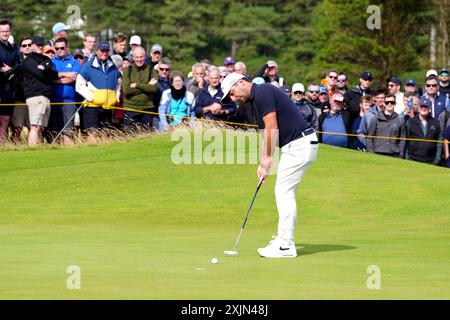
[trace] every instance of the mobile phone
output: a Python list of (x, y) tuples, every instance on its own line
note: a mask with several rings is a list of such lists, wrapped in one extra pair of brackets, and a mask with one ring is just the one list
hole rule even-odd
[(407, 103), (407, 105), (409, 109), (413, 109), (413, 99), (410, 98)]

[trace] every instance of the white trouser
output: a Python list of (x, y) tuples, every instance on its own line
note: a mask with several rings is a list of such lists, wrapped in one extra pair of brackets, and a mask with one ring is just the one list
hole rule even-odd
[(278, 232), (277, 237), (286, 242), (291, 244), (294, 240), (294, 233), (297, 213), (296, 192), (298, 186), (311, 164), (316, 161), (318, 150), (317, 135), (314, 133), (293, 141), (281, 148), (281, 153), (278, 167), (275, 191), (276, 200), (279, 218), (278, 227)]

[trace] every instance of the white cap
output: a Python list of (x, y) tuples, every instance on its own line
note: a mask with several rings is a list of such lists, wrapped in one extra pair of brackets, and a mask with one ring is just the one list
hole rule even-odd
[(278, 66), (277, 62), (273, 60), (268, 60), (270, 61), (266, 61), (268, 62), (266, 63), (268, 67), (274, 67), (278, 68)]
[(294, 83), (292, 87), (292, 92), (296, 92), (299, 91), (303, 93), (305, 92), (305, 89), (303, 84), (301, 83)]
[(129, 44), (132, 45), (141, 45), (141, 40), (140, 36), (136, 35), (133, 35), (130, 39)]
[(438, 76), (438, 74), (436, 70), (432, 69), (428, 70), (426, 74), (426, 78), (427, 78), (432, 75)]
[(223, 96), (221, 100), (221, 103), (227, 104), (229, 99), (229, 94), (231, 89), (240, 79), (245, 78), (245, 76), (239, 73), (234, 72), (232, 73), (231, 73), (225, 77), (221, 84), (221, 88), (223, 93)]

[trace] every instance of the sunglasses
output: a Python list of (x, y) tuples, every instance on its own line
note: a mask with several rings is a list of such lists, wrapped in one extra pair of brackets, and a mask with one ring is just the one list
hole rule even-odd
[(385, 104), (388, 105), (394, 105), (397, 103), (394, 101), (385, 101)]
[(304, 93), (300, 91), (297, 91), (293, 92), (293, 94), (302, 94)]
[(321, 92), (318, 90), (310, 90), (309, 92), (312, 94), (318, 94)]
[(169, 72), (170, 70), (170, 68), (159, 68), (160, 72), (161, 71)]
[(436, 87), (439, 85), (435, 84), (426, 84), (426, 87)]
[(66, 48), (64, 47), (55, 47), (56, 52), (57, 51), (62, 50), (66, 50)]
[(337, 76), (327, 76), (331, 79), (337, 79)]
[(22, 48), (31, 47), (32, 46), (31, 42), (30, 44), (22, 44), (21, 46)]
[(345, 82), (348, 80), (344, 79), (337, 79), (337, 82)]

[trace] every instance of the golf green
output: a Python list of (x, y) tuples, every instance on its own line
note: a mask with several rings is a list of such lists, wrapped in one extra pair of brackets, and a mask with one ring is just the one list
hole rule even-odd
[[(5, 150), (0, 152), (0, 299), (450, 299), (450, 293), (450, 202), (448, 193), (449, 169), (321, 145), (318, 160), (311, 168), (297, 192), (299, 210), (296, 233), (298, 257), (294, 259), (263, 259), (256, 254), (256, 248), (266, 245), (276, 231), (277, 217), (274, 193), (275, 176), (270, 176), (260, 190), (239, 245), (239, 256), (225, 257), (223, 250), (232, 250), (257, 184), (256, 164), (174, 164), (170, 155), (176, 143), (168, 134), (126, 142), (63, 148), (27, 150)], [(218, 258), (218, 264), (210, 263), (213, 257)]]

